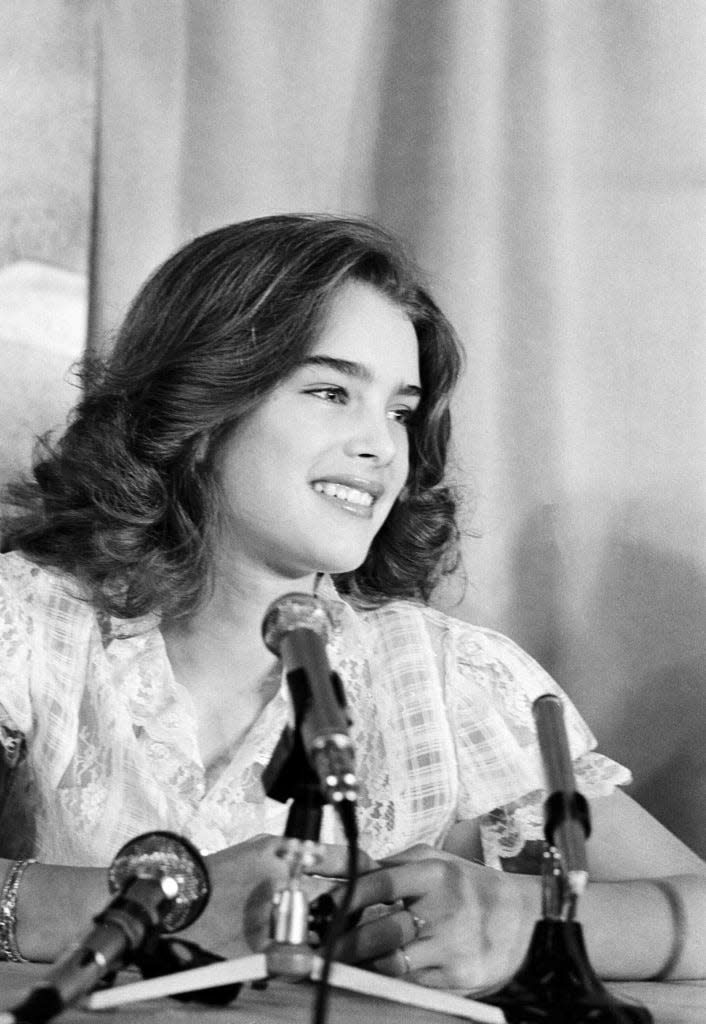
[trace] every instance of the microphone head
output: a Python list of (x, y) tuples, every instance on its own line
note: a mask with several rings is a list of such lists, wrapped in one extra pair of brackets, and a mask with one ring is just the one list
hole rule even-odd
[(263, 620), (262, 635), (266, 646), (273, 654), (279, 657), (284, 636), (291, 631), (297, 629), (308, 629), (318, 634), (326, 644), (332, 623), (330, 617), (319, 599), (312, 594), (293, 592), (282, 596), (270, 605)]
[(109, 868), (108, 881), (110, 893), (114, 895), (122, 891), (128, 883), (137, 878), (159, 881), (167, 876), (176, 882), (177, 891), (172, 904), (161, 923), (160, 930), (169, 933), (179, 931), (194, 922), (201, 914), (208, 902), (211, 890), (207, 867), (200, 853), (188, 840), (169, 831), (155, 831), (143, 834), (129, 841), (118, 851)]

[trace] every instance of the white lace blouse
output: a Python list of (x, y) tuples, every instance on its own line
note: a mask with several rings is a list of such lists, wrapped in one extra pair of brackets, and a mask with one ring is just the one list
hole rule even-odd
[[(260, 778), (290, 713), (287, 691), (281, 686), (219, 773), (206, 773), (198, 750), (194, 709), (188, 691), (174, 679), (156, 617), (100, 622), (91, 606), (79, 597), (70, 578), (39, 568), (15, 552), (0, 557), (0, 771), (4, 792), (0, 797), (0, 856), (32, 855), (51, 863), (106, 865), (125, 841), (142, 832), (167, 828), (189, 837), (206, 854), (260, 833), (283, 834), (287, 808), (266, 796)], [(504, 636), (411, 602), (395, 601), (377, 611), (357, 611), (339, 598), (329, 580), (320, 590), (335, 622), (329, 656), (342, 679), (349, 704), (361, 792), (358, 812), (362, 847), (376, 858), (421, 842), (440, 846), (454, 821), (480, 818), (486, 863), (500, 867), (500, 856), (515, 856), (527, 841), (541, 838), (542, 775), (531, 711), (532, 700), (545, 691), (562, 692), (536, 662)], [(630, 781), (629, 771), (592, 750), (595, 740), (567, 697), (563, 698), (578, 787), (590, 798)], [(341, 841), (333, 813), (324, 819), (323, 840)]]

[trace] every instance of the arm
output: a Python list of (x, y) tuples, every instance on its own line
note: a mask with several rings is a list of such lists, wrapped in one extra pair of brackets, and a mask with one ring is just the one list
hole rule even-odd
[[(206, 858), (212, 885), (212, 897), (202, 916), (189, 928), (180, 934), (212, 951), (226, 955), (242, 955), (262, 947), (268, 935), (270, 905), (273, 892), (284, 880), (286, 872), (285, 864), (275, 853), (279, 840), (275, 837), (259, 837)], [(107, 869), (65, 866), (34, 863), (27, 867), (21, 879), (16, 902), (16, 936), (18, 949), (24, 958), (32, 961), (51, 962), (87, 933), (94, 917), (110, 900), (107, 882)], [(0, 860), (0, 877), (4, 879), (11, 862)]]
[[(273, 894), (285, 883), (288, 873), (287, 863), (276, 854), (282, 839), (277, 836), (260, 836), (206, 857), (212, 888), (212, 896), (200, 919), (179, 934), (213, 952), (232, 957), (245, 955), (262, 949), (268, 940)], [(16, 934), (18, 950), (26, 960), (51, 962), (87, 933), (94, 917), (110, 900), (107, 882), (107, 869), (31, 863), (24, 871), (17, 894), (16, 913)], [(323, 861), (316, 869), (327, 875), (340, 876), (346, 870), (347, 852), (343, 846), (328, 845), (324, 848)], [(0, 889), (12, 862), (0, 858)], [(312, 879), (311, 886), (321, 891), (329, 889), (333, 883)], [(362, 854), (361, 871), (370, 870), (374, 863)]]
[[(92, 918), (109, 901), (105, 869), (69, 867), (34, 863), (25, 868), (18, 888), (16, 906), (16, 939), (19, 950), (24, 958), (33, 961), (50, 962), (79, 938)], [(0, 877), (3, 885), (12, 861), (0, 859)]]
[(658, 974), (683, 944), (681, 951), (670, 972), (672, 978), (706, 978), (706, 864), (638, 804), (619, 790), (611, 796), (594, 800), (591, 805), (593, 831), (588, 844), (589, 867), (592, 883), (579, 905), (589, 956), (598, 973), (607, 978), (646, 978)]
[[(672, 976), (706, 977), (706, 950), (700, 922), (706, 919), (704, 900), (706, 866), (700, 858), (637, 803), (618, 789), (612, 795), (590, 801), (592, 832), (587, 845), (591, 886), (579, 902), (579, 916), (583, 924), (590, 960), (604, 978), (649, 977), (657, 975), (669, 958), (666, 951), (660, 963), (659, 953), (675, 943), (677, 929), (685, 924), (685, 945)], [(457, 822), (448, 835), (443, 849), (482, 864), (482, 846), (478, 821)], [(630, 952), (635, 956), (634, 963), (619, 967)], [(640, 954), (636, 940), (639, 936), (648, 941)], [(625, 934), (634, 938), (630, 949), (625, 947)], [(675, 920), (682, 910), (687, 921)], [(613, 918), (620, 923), (612, 927)]]
[[(465, 823), (452, 834), (453, 854), (419, 846), (387, 861), (382, 870), (361, 878), (355, 900), (357, 907), (402, 899), (407, 909), (396, 911), (387, 918), (365, 924), (347, 937), (341, 952), (352, 960), (367, 961), (385, 973), (402, 974), (408, 965), (414, 978), (421, 983), (478, 992), (499, 986), (514, 974), (528, 948), (533, 926), (540, 914), (540, 880), (535, 876), (505, 874), (469, 861), (457, 853), (477, 851), (477, 823)], [(659, 973), (676, 952), (674, 900), (684, 906), (683, 945), (669, 977), (706, 977), (706, 869), (703, 862), (635, 803), (621, 793), (593, 802), (594, 833), (589, 842), (592, 882), (579, 903), (579, 918), (584, 930), (589, 957), (597, 973), (605, 978), (644, 979)], [(398, 951), (404, 945), (407, 961)]]

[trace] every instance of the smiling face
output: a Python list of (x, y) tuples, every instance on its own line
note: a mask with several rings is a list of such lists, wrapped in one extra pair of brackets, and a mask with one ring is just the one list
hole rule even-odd
[(349, 281), (335, 296), (318, 340), (302, 363), (250, 414), (236, 426), (221, 448), (216, 470), (225, 499), (225, 527), (215, 564), (225, 557), (235, 570), (265, 571), (292, 581), (319, 571), (338, 573), (354, 570), (363, 562), (371, 543), (406, 481), (408, 470), (407, 422), (419, 404), (420, 388), (418, 349), (414, 327), (405, 312), (372, 286)]

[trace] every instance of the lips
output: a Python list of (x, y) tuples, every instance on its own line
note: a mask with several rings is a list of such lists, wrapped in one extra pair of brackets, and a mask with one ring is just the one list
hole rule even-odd
[(345, 475), (334, 475), (314, 480), (312, 485), (316, 488), (324, 487), (328, 485), (362, 493), (368, 494), (375, 500), (381, 497), (385, 489), (383, 484), (379, 481), (369, 479), (361, 477)]
[(355, 477), (342, 477), (338, 476), (319, 479), (312, 482), (312, 487), (315, 492), (351, 511), (357, 511), (363, 514), (369, 514), (374, 504), (384, 493), (384, 486), (378, 482)]

